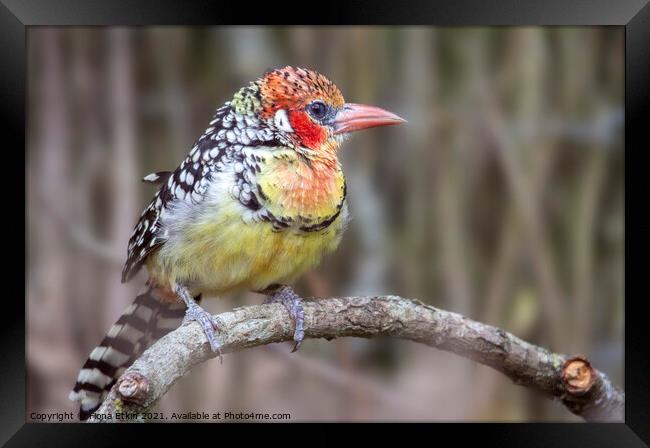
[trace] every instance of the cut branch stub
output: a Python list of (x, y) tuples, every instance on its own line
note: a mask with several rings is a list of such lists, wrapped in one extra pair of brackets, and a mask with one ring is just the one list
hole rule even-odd
[(592, 367), (590, 362), (582, 355), (577, 355), (567, 359), (563, 364), (560, 374), (564, 392), (561, 396), (562, 402), (574, 413), (581, 416), (589, 421), (622, 421), (624, 414), (624, 392), (613, 384), (610, 379), (602, 372), (598, 371)]
[(117, 390), (120, 398), (125, 402), (143, 406), (146, 401), (149, 391), (149, 382), (147, 378), (138, 372), (127, 372), (122, 376), (118, 382)]
[(562, 378), (566, 391), (573, 396), (581, 396), (587, 394), (595, 383), (596, 373), (588, 360), (582, 355), (577, 355), (567, 359), (564, 363), (562, 369)]

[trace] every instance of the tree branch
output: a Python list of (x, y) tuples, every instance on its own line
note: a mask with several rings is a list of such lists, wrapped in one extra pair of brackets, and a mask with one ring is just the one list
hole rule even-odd
[[(438, 309), (420, 302), (393, 296), (318, 299), (305, 301), (305, 338), (331, 338), (349, 336), (368, 338), (386, 336), (409, 340), (454, 353), (498, 370), (516, 383), (541, 392), (552, 398), (558, 399), (572, 412), (589, 421), (623, 421), (624, 392), (612, 383), (605, 374), (594, 369), (583, 356), (568, 357), (528, 343), (501, 329), (471, 320), (458, 314)], [(147, 350), (119, 379), (91, 421), (106, 421), (109, 414), (115, 422), (116, 413), (143, 413), (152, 408), (177, 380), (187, 374), (192, 367), (214, 357), (199, 325), (192, 321), (170, 333)], [(228, 353), (262, 345), (292, 340), (293, 324), (281, 304), (241, 307), (214, 317), (220, 322), (222, 351)]]

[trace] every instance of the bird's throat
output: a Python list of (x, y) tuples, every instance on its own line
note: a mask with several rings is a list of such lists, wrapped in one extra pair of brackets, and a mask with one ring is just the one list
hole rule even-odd
[(340, 165), (336, 158), (322, 157), (311, 159), (298, 156), (274, 159), (271, 163), (276, 166), (267, 167), (258, 178), (258, 183), (267, 199), (267, 206), (275, 215), (292, 217), (301, 217), (315, 220), (324, 219), (337, 212), (344, 197), (344, 178)]

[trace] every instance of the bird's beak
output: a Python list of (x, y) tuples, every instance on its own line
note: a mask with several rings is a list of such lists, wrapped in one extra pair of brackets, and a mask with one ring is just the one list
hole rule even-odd
[(338, 134), (347, 133), (373, 127), (399, 124), (407, 121), (397, 115), (380, 108), (372, 106), (350, 103), (346, 103), (342, 109), (338, 112), (334, 121), (334, 134)]

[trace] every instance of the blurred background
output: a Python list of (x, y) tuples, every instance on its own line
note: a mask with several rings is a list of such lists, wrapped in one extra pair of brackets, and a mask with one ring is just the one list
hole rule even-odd
[[(503, 328), (528, 341), (567, 354), (581, 353), (623, 386), (624, 225), (623, 116), (623, 27), (467, 28), (385, 27), (51, 28), (31, 27), (28, 32), (27, 226), (28, 237), (27, 314), (28, 411), (78, 411), (67, 395), (85, 358), (135, 296), (144, 281), (143, 275), (123, 286), (119, 279), (133, 224), (156, 190), (139, 179), (150, 172), (175, 168), (205, 128), (215, 108), (268, 69), (293, 64), (318, 70), (335, 82), (349, 101), (379, 105), (407, 118), (409, 124), (354, 135), (341, 150), (353, 220), (338, 251), (296, 285), (302, 296), (395, 294), (425, 302)], [(559, 404), (515, 384), (491, 369), (450, 354), (405, 341), (352, 339), (307, 341), (298, 353), (290, 355), (288, 344), (256, 348), (198, 366), (159, 402), (160, 411), (255, 412), (289, 412), (295, 420), (580, 421)], [(264, 301), (261, 295), (246, 293), (203, 302), (214, 313)]]

